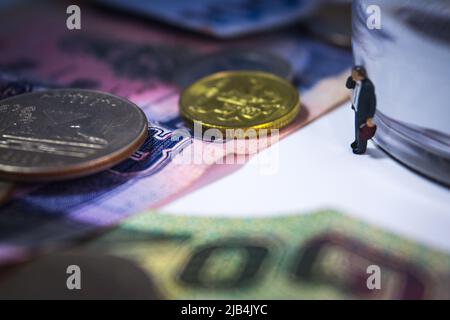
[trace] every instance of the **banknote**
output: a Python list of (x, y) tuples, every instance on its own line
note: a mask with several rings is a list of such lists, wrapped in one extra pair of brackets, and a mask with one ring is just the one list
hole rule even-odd
[(255, 1), (251, 0), (231, 0), (227, 1), (213, 0), (205, 0), (192, 2), (176, 0), (160, 0), (148, 2), (137, 0), (122, 1), (118, 0), (100, 0), (99, 3), (160, 20), (188, 29), (222, 38), (230, 38), (285, 25), (298, 21), (311, 13), (317, 5), (317, 1), (307, 0), (284, 1), (272, 0)]
[[(175, 80), (179, 67), (201, 54), (227, 49), (250, 48), (270, 51), (290, 61), (295, 71), (296, 83), (300, 91), (302, 102), (301, 112), (295, 121), (280, 134), (284, 136), (297, 130), (347, 100), (349, 94), (343, 85), (352, 58), (349, 52), (326, 46), (297, 32), (277, 32), (249, 39), (226, 43), (200, 38), (114, 14), (101, 13), (87, 6), (83, 7), (83, 30), (72, 31), (67, 29), (61, 19), (66, 7), (53, 2), (49, 5), (40, 2), (38, 6), (29, 6), (2, 14), (0, 71), (44, 83), (105, 91), (127, 98), (141, 107), (149, 119), (149, 132), (147, 140), (132, 157), (111, 169), (87, 178), (58, 183), (23, 186), (17, 189), (12, 200), (0, 208), (0, 261), (21, 256), (25, 251), (76, 237), (95, 229), (117, 223), (129, 215), (147, 208), (156, 208), (239, 169), (243, 164), (216, 165), (215, 161), (221, 159), (230, 152), (237, 152), (223, 143), (210, 143), (190, 137), (174, 135), (175, 130), (185, 125), (178, 113), (179, 89)], [(201, 163), (176, 161), (180, 157), (189, 157), (198, 153), (211, 157)]]
[[(196, 298), (203, 299), (350, 299), (426, 299), (450, 297), (450, 255), (423, 246), (332, 210), (307, 214), (254, 219), (250, 218), (238, 219), (159, 215), (152, 212), (134, 217), (117, 229), (88, 245), (88, 250), (98, 250), (132, 260), (151, 274), (165, 297), (176, 299)], [(379, 284), (372, 275), (377, 275), (375, 270), (380, 272)]]
[[(165, 215), (148, 212), (130, 219), (118, 228), (79, 248), (71, 250), (69, 258), (64, 258), (66, 265), (83, 261), (82, 257), (100, 257), (107, 256), (128, 262), (118, 266), (117, 274), (125, 273), (133, 264), (139, 276), (143, 272), (154, 281), (155, 289), (146, 298), (152, 300), (154, 291), (164, 299), (441, 299), (450, 297), (450, 258), (448, 254), (431, 249), (337, 212), (331, 211), (322, 211), (309, 214), (285, 215), (269, 218), (215, 218)], [(55, 283), (58, 278), (57, 266), (64, 270), (66, 266), (51, 262), (62, 258), (43, 257), (30, 264), (22, 271), (5, 278), (0, 286), (12, 291), (0, 291), (0, 295), (21, 294), (15, 288), (35, 288), (41, 279), (27, 275), (36, 274), (35, 269), (42, 270), (49, 283)], [(104, 273), (111, 274), (108, 266), (100, 263), (96, 273), (101, 274), (101, 267), (105, 268)], [(43, 270), (42, 265), (54, 265), (53, 272)], [(124, 294), (130, 291), (125, 285), (120, 288)], [(129, 285), (136, 285), (133, 277)], [(144, 280), (142, 284), (147, 287), (148, 280)]]

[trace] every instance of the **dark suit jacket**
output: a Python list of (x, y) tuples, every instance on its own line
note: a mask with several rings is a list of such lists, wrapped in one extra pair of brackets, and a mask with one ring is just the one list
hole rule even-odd
[[(357, 110), (356, 115), (359, 123), (363, 123), (367, 121), (368, 118), (373, 118), (375, 114), (376, 110), (376, 100), (375, 89), (373, 83), (368, 79), (366, 79), (361, 82), (361, 88), (359, 98), (357, 102), (359, 104), (356, 106)], [(346, 85), (348, 89), (355, 89), (356, 83), (350, 76), (347, 81)]]

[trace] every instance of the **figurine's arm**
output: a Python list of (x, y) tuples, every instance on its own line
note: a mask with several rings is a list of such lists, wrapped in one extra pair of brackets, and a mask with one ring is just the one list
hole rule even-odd
[(356, 83), (351, 76), (349, 77), (348, 78), (346, 83), (346, 87), (349, 89), (354, 89), (356, 85)]
[(374, 125), (373, 120), (374, 115), (375, 117), (376, 109), (376, 100), (375, 89), (372, 83), (370, 82), (365, 82), (363, 85), (361, 98), (364, 106), (366, 122), (367, 126), (371, 127)]
[(368, 115), (367, 113), (368, 118), (372, 118), (375, 116), (376, 110), (376, 104), (377, 104), (376, 100), (375, 89), (373, 85), (373, 84), (370, 83), (370, 85), (368, 85)]
[(369, 106), (369, 110), (368, 115), (366, 122), (366, 123), (368, 127), (372, 127), (374, 126), (373, 117), (375, 116), (376, 108), (376, 98), (374, 95), (373, 100)]
[[(354, 89), (356, 86), (356, 81), (354, 81), (352, 76), (348, 77), (348, 78), (346, 82), (346, 87), (349, 89)], [(354, 109), (355, 111), (355, 108), (352, 103), (351, 107), (353, 111)]]

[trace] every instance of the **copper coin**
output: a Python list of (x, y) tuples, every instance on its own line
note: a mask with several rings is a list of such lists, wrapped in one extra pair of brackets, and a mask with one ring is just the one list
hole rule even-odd
[(122, 98), (110, 94), (89, 90), (67, 89), (57, 89), (20, 95), (0, 101), (0, 177), (8, 180), (32, 182), (37, 181), (54, 181), (80, 177), (99, 172), (115, 165), (129, 157), (144, 141), (147, 135), (148, 124), (145, 114), (134, 104)]
[(133, 300), (158, 300), (163, 298), (153, 279), (152, 275), (147, 272), (130, 260), (123, 258), (105, 254), (101, 252), (75, 252), (71, 253), (55, 253), (47, 256), (43, 256), (35, 260), (21, 265), (4, 267), (4, 270), (0, 269), (0, 300), (7, 300), (88, 300), (116, 300), (120, 299)]

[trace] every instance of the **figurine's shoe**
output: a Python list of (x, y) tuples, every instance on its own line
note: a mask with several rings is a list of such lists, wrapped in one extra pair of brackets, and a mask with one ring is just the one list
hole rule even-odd
[(357, 141), (353, 141), (355, 142), (351, 143), (351, 147), (352, 149), (356, 149), (357, 147)]
[(356, 148), (354, 150), (353, 148), (353, 153), (356, 154), (360, 155), (365, 153), (365, 150), (361, 150)]

